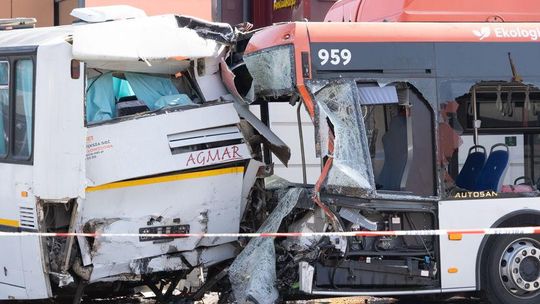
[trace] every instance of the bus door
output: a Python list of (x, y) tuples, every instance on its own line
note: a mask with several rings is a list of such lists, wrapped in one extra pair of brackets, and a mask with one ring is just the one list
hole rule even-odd
[[(0, 231), (15, 232), (26, 230), (35, 231), (36, 227), (35, 210), (35, 202), (32, 198), (31, 189), (33, 162), (33, 121), (34, 87), (34, 60), (32, 54), (12, 53), (0, 53)], [(14, 298), (26, 298), (24, 275), (33, 270), (25, 269), (22, 261), (26, 256), (35, 260), (36, 253), (29, 250), (32, 240), (17, 236), (5, 236), (0, 238), (0, 293)]]

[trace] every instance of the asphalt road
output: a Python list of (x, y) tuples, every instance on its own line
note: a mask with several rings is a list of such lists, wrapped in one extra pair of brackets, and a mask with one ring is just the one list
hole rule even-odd
[(450, 304), (487, 304), (489, 303), (473, 298), (456, 297), (447, 300), (431, 301), (418, 300), (418, 299), (400, 301), (396, 299), (386, 298), (360, 297), (351, 297), (347, 298), (322, 299), (310, 301), (298, 301), (293, 304), (435, 304), (439, 303)]
[[(434, 301), (413, 300), (411, 301), (400, 301), (396, 299), (386, 298), (360, 297), (349, 297), (343, 298), (322, 299), (306, 301), (295, 301), (287, 302), (287, 304), (439, 304), (488, 304), (490, 303), (473, 298), (456, 297), (448, 300)], [(139, 296), (135, 296), (131, 297), (127, 297), (99, 299), (84, 300), (82, 304), (154, 304), (155, 300), (151, 298), (146, 298)], [(72, 302), (67, 299), (60, 300), (48, 300), (32, 302), (34, 304), (67, 304)], [(202, 301), (197, 302), (197, 304), (216, 304), (218, 299), (216, 295), (210, 295)], [(3, 304), (22, 304), (22, 302), (16, 301), (0, 301)], [(179, 300), (177, 303), (181, 304)]]
[[(287, 304), (435, 304), (439, 303), (444, 304), (489, 304), (489, 303), (473, 298), (456, 297), (448, 300), (434, 301), (413, 300), (409, 301), (400, 301), (395, 299), (387, 298), (350, 297), (346, 298), (341, 298), (323, 299), (304, 301), (287, 302)], [(156, 302), (152, 299), (148, 299), (137, 297), (132, 298), (101, 299), (99, 299), (84, 301), (83, 304), (113, 304), (111, 303), (128, 304), (136, 303), (143, 304), (152, 304)], [(211, 296), (206, 299), (197, 303), (198, 304), (216, 304), (218, 299), (214, 296)]]

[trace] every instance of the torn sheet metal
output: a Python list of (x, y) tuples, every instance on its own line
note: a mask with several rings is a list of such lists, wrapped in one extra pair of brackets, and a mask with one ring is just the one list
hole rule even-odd
[(274, 175), (269, 176), (264, 179), (265, 183), (265, 189), (268, 190), (272, 190), (285, 189), (294, 186), (294, 184), (287, 180), (277, 175), (273, 174)]
[(380, 87), (385, 87), (388, 85), (398, 83), (407, 83), (411, 85), (416, 89), (417, 89), (424, 99), (431, 105), (433, 109), (437, 108), (436, 88), (435, 79), (407, 78), (377, 78), (373, 80), (376, 81)]
[(361, 214), (359, 210), (344, 207), (340, 209), (339, 214), (341, 217), (345, 219), (358, 226), (371, 231), (375, 231), (379, 228), (377, 222), (372, 221), (367, 218)]
[(214, 40), (203, 38), (194, 29), (178, 27), (177, 18), (173, 15), (164, 15), (149, 17), (115, 21), (74, 27), (73, 40), (73, 55), (75, 59), (89, 62), (96, 61), (119, 61), (128, 62), (133, 61), (137, 62), (142, 61), (148, 65), (169, 60), (174, 61), (191, 58), (215, 57), (219, 55), (219, 50), (223, 45)]
[(179, 27), (193, 30), (199, 34), (202, 38), (214, 40), (224, 44), (232, 45), (236, 40), (236, 35), (235, 31), (231, 25), (227, 23), (210, 22), (200, 19), (194, 17), (184, 16), (175, 16)]
[(199, 89), (200, 93), (205, 101), (210, 101), (217, 100), (226, 95), (227, 95), (227, 90), (223, 82), (219, 72), (220, 68), (220, 60), (226, 54), (224, 46), (219, 53), (219, 55), (215, 57), (209, 57), (192, 61), (194, 64), (194, 71), (196, 71), (193, 75)]
[(236, 245), (232, 243), (226, 243), (221, 245), (209, 247), (200, 247), (195, 250), (182, 253), (186, 261), (191, 265), (199, 265), (205, 267), (209, 267), (225, 260), (231, 259), (235, 257), (239, 251)]
[(224, 58), (222, 57), (220, 60), (220, 64), (219, 64), (221, 72), (221, 78), (225, 86), (229, 92), (230, 93), (234, 96), (236, 100), (241, 101), (243, 100), (242, 96), (241, 96), (236, 87), (235, 82), (235, 75), (226, 63)]
[(357, 88), (356, 84), (353, 80), (343, 81), (342, 80), (329, 82), (321, 88), (321, 83), (307, 84), (321, 110), (330, 120), (333, 125), (335, 138), (334, 147), (334, 161), (325, 184), (331, 186), (358, 189), (362, 190), (367, 194), (372, 194), (375, 190), (375, 185), (368, 143), (363, 118), (360, 111)]
[[(323, 210), (317, 207), (313, 210), (307, 212), (305, 216), (288, 226), (288, 231), (290, 232), (313, 233), (326, 231), (329, 224)], [(283, 246), (289, 251), (298, 252), (307, 251), (313, 248), (322, 238), (322, 236), (313, 235), (299, 238), (294, 237), (285, 239), (283, 242)]]
[[(235, 260), (230, 267), (229, 276), (236, 301), (236, 303), (255, 303), (264, 304), (276, 303), (279, 295), (276, 286), (276, 266), (275, 257), (274, 238), (253, 238)], [(284, 217), (292, 211), (304, 189), (300, 188), (292, 188), (283, 196), (278, 205), (258, 231), (259, 232), (277, 232)]]
[(58, 282), (58, 286), (61, 287), (68, 286), (75, 283), (74, 279), (72, 275), (68, 273), (59, 273), (50, 271), (49, 273), (51, 277), (51, 279)]
[(265, 164), (262, 162), (252, 159), (251, 159), (246, 167), (244, 175), (244, 180), (242, 188), (242, 198), (241, 209), (240, 213), (242, 218), (249, 202), (252, 191), (253, 186), (258, 178), (258, 173), (265, 168)]
[(169, 272), (176, 271), (189, 268), (189, 266), (185, 265), (183, 261), (181, 256), (163, 255), (155, 257), (150, 257), (136, 260), (132, 260), (129, 264), (132, 273), (138, 275), (142, 275), (165, 271)]
[(295, 86), (294, 62), (294, 55), (292, 46), (291, 45), (275, 47), (269, 49), (244, 56), (244, 61), (252, 77), (256, 95), (269, 96), (279, 96), (293, 94)]
[[(77, 231), (111, 233), (139, 233), (146, 231), (160, 233), (166, 229), (179, 232), (204, 233), (217, 233), (227, 231), (238, 231), (240, 224), (240, 214), (242, 206), (242, 192), (244, 180), (244, 168), (242, 166), (202, 171), (208, 176), (181, 175), (170, 180), (153, 180), (136, 185), (121, 184), (117, 187), (88, 192), (84, 201), (81, 216), (77, 223)], [(233, 242), (237, 238), (230, 237), (208, 238), (146, 238), (118, 237), (113, 239), (109, 238), (95, 238), (88, 246), (94, 268), (91, 281), (104, 280), (106, 277), (133, 273), (136, 269), (135, 265), (128, 265), (133, 261), (170, 254), (193, 252), (202, 247), (212, 247)], [(230, 249), (208, 258), (208, 263), (218, 261), (220, 257), (228, 260)], [(199, 253), (194, 258), (196, 263), (200, 258)], [(156, 192), (161, 196), (156, 201)], [(188, 199), (179, 201), (179, 197)], [(156, 265), (151, 269), (158, 269)], [(111, 214), (116, 217), (111, 219)]]
[(261, 135), (266, 141), (270, 149), (286, 167), (290, 159), (291, 153), (290, 149), (272, 130), (256, 117), (253, 113), (249, 111), (249, 108), (245, 105), (240, 104), (239, 102), (235, 102), (234, 106), (239, 116), (249, 122)]
[(231, 68), (226, 64), (224, 57), (222, 57), (220, 62), (221, 78), (224, 84), (227, 89), (236, 99), (236, 100), (245, 102), (249, 104), (255, 100), (253, 84), (253, 79), (247, 70), (247, 68), (244, 62), (237, 64)]

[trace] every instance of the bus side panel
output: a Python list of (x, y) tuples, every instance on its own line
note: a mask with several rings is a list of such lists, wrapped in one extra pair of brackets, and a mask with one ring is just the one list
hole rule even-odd
[[(81, 216), (77, 224), (77, 231), (109, 233), (141, 233), (141, 231), (163, 231), (155, 227), (185, 227), (189, 233), (210, 233), (237, 232), (240, 224), (241, 197), (244, 171), (242, 166), (165, 176), (170, 180), (165, 181), (158, 178), (142, 179), (108, 185), (103, 188), (88, 192), (82, 206)], [(212, 247), (231, 242), (237, 239), (224, 237), (203, 239), (195, 237), (160, 240), (142, 240), (136, 237), (116, 237), (114, 238), (98, 238), (89, 246), (93, 267), (91, 281), (102, 279), (103, 277), (126, 273), (154, 272), (157, 267), (169, 267), (165, 271), (177, 270), (165, 264), (148, 267), (149, 260), (165, 255), (192, 251), (199, 247)], [(176, 263), (174, 267), (182, 268), (182, 263)], [(190, 261), (193, 266), (201, 261)]]
[[(44, 272), (41, 238), (25, 236), (1, 236), (0, 241), (0, 299), (36, 299), (49, 297), (50, 292), (48, 285), (48, 279)], [(36, 231), (35, 210), (36, 205), (29, 187), (29, 183), (32, 179), (33, 166), (17, 164), (0, 164), (0, 231), (18, 232), (22, 230), (27, 231)], [(26, 196), (21, 195), (26, 190)], [(30, 220), (31, 216), (35, 219)]]
[(44, 258), (42, 254), (37, 254), (42, 252), (42, 241), (46, 239), (36, 236), (26, 236), (21, 238), (21, 251), (23, 262), (23, 267), (27, 299), (40, 299), (49, 298), (52, 294), (49, 283), (49, 279), (44, 271)]
[(3, 283), (0, 282), (0, 300), (13, 299), (26, 299), (26, 292), (25, 288), (7, 284)]
[[(24, 288), (24, 275), (22, 267), (21, 242), (21, 237), (16, 236), (8, 237), (0, 237), (0, 290), (4, 290), (7, 292), (0, 292), (0, 299), (7, 299), (10, 297), (20, 298), (15, 295), (22, 291), (25, 295), (21, 298), (26, 298), (26, 292)], [(11, 230), (2, 229), (2, 231), (9, 231)]]
[[(205, 135), (211, 135), (218, 131), (209, 131), (225, 127), (232, 126), (240, 122), (238, 115), (232, 103), (229, 103), (172, 112), (165, 115), (155, 115), (137, 119), (132, 119), (88, 127), (86, 171), (89, 186), (96, 186), (118, 181), (178, 171), (211, 165), (216, 165), (251, 157), (244, 144), (234, 146), (236, 154), (225, 153), (225, 145), (210, 151), (216, 160), (212, 161), (207, 159), (208, 154), (201, 153), (202, 149), (192, 152), (173, 152), (175, 145), (181, 142), (176, 136), (183, 138), (190, 136), (200, 144), (205, 142)], [(233, 127), (235, 132), (239, 132), (238, 127)], [(219, 152), (219, 158), (214, 154)]]
[[(24, 282), (28, 299), (41, 299), (50, 297), (52, 294), (49, 283), (49, 278), (45, 270), (45, 258), (43, 252), (45, 245), (46, 239), (38, 236), (20, 236), (20, 247), (22, 259), (22, 269), (24, 273)], [(20, 215), (20, 226), (23, 231), (38, 232), (37, 215), (37, 201), (28, 183), (18, 183), (15, 188), (15, 193)], [(21, 195), (25, 192), (26, 196)]]
[(37, 59), (35, 103), (35, 133), (34, 140), (35, 144), (34, 155), (34, 194), (44, 200), (62, 200), (84, 196), (85, 180), (85, 151), (86, 130), (84, 126), (84, 77), (82, 63), (80, 68), (81, 74), (78, 79), (71, 79), (71, 45), (66, 42), (52, 45), (43, 45), (38, 48)]
[[(31, 176), (27, 170), (24, 172), (17, 170), (17, 165), (4, 163), (0, 163), (0, 231), (7, 232), (15, 232), (19, 231), (19, 211), (17, 205), (15, 194), (15, 186), (18, 180), (30, 179)], [(5, 284), (14, 287), (17, 292), (19, 287), (24, 288), (24, 277), (22, 269), (21, 240), (21, 236), (2, 236), (0, 239), (0, 285)], [(10, 293), (0, 293), (0, 298), (6, 299), (9, 296), (15, 296)]]
[[(518, 210), (533, 210), (540, 211), (540, 199), (536, 198), (522, 197), (524, 198), (512, 198), (461, 200), (443, 201), (439, 202), (439, 217), (440, 229), (479, 229), (492, 227), (496, 221), (508, 214)], [(451, 291), (476, 289), (476, 267), (478, 251), (484, 235), (463, 235), (462, 241), (450, 241), (447, 236), (440, 236), (440, 256), (441, 286), (444, 291)], [(457, 273), (450, 273), (448, 268), (457, 268)]]

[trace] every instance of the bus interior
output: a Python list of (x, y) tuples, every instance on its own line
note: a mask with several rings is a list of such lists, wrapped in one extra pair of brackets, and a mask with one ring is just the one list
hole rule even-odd
[[(402, 82), (380, 87), (375, 84), (358, 83), (360, 99), (371, 98), (374, 104), (367, 104), (361, 100), (376, 186), (378, 192), (395, 191), (422, 196), (437, 196), (437, 163), (441, 169), (441, 196), (449, 198), (486, 198), (494, 195), (511, 196), (536, 196), (540, 185), (537, 160), (535, 160), (535, 148), (538, 135), (537, 127), (540, 110), (540, 91), (534, 85), (516, 81), (481, 81), (471, 86), (467, 92), (442, 105), (437, 129), (439, 138), (434, 138), (435, 122), (433, 112), (421, 93), (410, 84)], [(439, 146), (438, 155), (430, 148), (435, 146), (436, 139)], [(382, 98), (388, 98), (383, 103)]]
[(167, 75), (117, 71), (109, 71), (94, 69), (87, 69), (86, 106), (86, 119), (88, 124), (93, 124), (117, 118), (159, 110), (170, 107), (181, 107), (186, 108), (195, 107), (200, 104), (200, 100), (187, 75), (177, 77)]
[(460, 130), (462, 143), (458, 151), (452, 156), (450, 170), (455, 178), (457, 187), (471, 191), (482, 191), (491, 190), (504, 195), (508, 194), (537, 196), (539, 184), (538, 160), (534, 153), (538, 148), (538, 138), (539, 104), (540, 92), (537, 86), (519, 81), (483, 81), (472, 87), (469, 93), (457, 97), (456, 101), (459, 105), (457, 112), (457, 119), (452, 121), (454, 130)]

